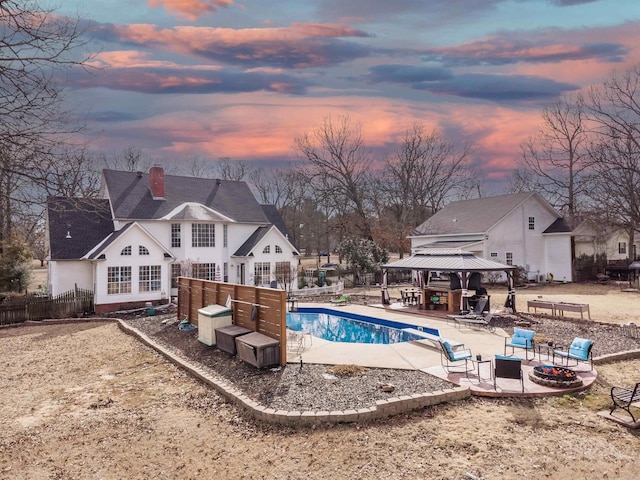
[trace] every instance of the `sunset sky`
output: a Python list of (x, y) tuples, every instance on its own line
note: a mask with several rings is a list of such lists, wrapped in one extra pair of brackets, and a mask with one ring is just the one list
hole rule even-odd
[(636, 0), (360, 0), (64, 0), (58, 13), (81, 16), (89, 22), (96, 56), (91, 63), (101, 68), (88, 75), (76, 71), (70, 79), (71, 93), (88, 116), (93, 148), (110, 153), (134, 146), (153, 158), (180, 161), (196, 155), (213, 159), (227, 157), (267, 166), (282, 165), (294, 158), (293, 139), (319, 126), (326, 117), (348, 115), (351, 121), (362, 125), (363, 137), (377, 159), (416, 121), (440, 130), (454, 143), (475, 145), (474, 161), (494, 180), (507, 176), (520, 155), (519, 143), (536, 132), (542, 107), (555, 98), (601, 82), (612, 72), (640, 63), (640, 2)]

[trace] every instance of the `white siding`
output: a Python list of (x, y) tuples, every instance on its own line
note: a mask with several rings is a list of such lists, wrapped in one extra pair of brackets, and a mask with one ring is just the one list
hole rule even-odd
[(48, 267), (48, 290), (51, 295), (58, 295), (73, 289), (76, 287), (86, 289), (93, 290), (94, 286), (92, 269), (92, 265), (86, 261), (50, 261)]
[(545, 274), (552, 274), (554, 281), (562, 281), (571, 282), (573, 279), (571, 262), (566, 260), (571, 258), (571, 245), (570, 236), (564, 235), (549, 235), (545, 237), (546, 261), (544, 270)]
[[(542, 233), (548, 227), (558, 218), (556, 214), (532, 197), (508, 215), (488, 232), (487, 252), (498, 252), (498, 261), (506, 264), (506, 252), (513, 252), (513, 264), (525, 268), (529, 267), (529, 278), (533, 279), (536, 275), (545, 273), (547, 263), (545, 248), (545, 239)], [(529, 217), (535, 217), (535, 230), (529, 230)], [(564, 269), (567, 265), (570, 271), (571, 259), (570, 253), (565, 261)]]
[[(95, 304), (104, 304), (149, 301), (154, 301), (168, 297), (170, 290), (170, 261), (164, 258), (164, 252), (162, 248), (139, 228), (133, 226), (105, 250), (105, 260), (97, 260), (96, 265), (96, 279)], [(108, 267), (131, 266), (131, 293), (109, 294), (107, 288)], [(143, 265), (160, 265), (162, 269), (160, 291), (139, 291), (139, 268)], [(149, 250), (149, 255), (139, 255), (139, 244), (144, 246)], [(131, 255), (121, 255), (121, 251), (127, 246), (131, 246)]]
[[(571, 238), (569, 233), (548, 235), (542, 233), (559, 218), (557, 213), (535, 197), (532, 197), (516, 208), (485, 232), (474, 234), (425, 236), (411, 238), (412, 248), (434, 242), (452, 241), (472, 243), (478, 241), (481, 245), (473, 245), (469, 250), (482, 257), (489, 259), (492, 252), (498, 253), (498, 258), (491, 258), (501, 263), (507, 263), (507, 252), (512, 254), (512, 264), (528, 269), (528, 277), (533, 280), (541, 275), (546, 277), (546, 273), (553, 273), (555, 279), (571, 281)], [(535, 218), (534, 229), (529, 229), (529, 217)]]

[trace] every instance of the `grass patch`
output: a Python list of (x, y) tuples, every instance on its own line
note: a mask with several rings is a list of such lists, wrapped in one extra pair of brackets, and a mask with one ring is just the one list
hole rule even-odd
[(345, 365), (338, 365), (332, 366), (327, 368), (327, 372), (337, 377), (346, 377), (359, 376), (363, 374), (367, 369), (363, 367), (356, 365), (350, 364)]

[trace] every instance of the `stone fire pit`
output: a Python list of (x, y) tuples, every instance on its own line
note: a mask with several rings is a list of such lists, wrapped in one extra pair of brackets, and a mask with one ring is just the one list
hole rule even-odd
[(533, 382), (540, 385), (555, 388), (570, 388), (577, 387), (582, 385), (582, 379), (577, 376), (576, 372), (568, 368), (550, 365), (540, 365), (533, 368), (532, 372), (529, 375), (529, 379)]

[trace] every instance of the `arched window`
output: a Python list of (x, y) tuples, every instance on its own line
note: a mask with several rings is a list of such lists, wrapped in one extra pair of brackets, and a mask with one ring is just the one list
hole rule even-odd
[(149, 251), (145, 246), (139, 245), (139, 255), (150, 255)]
[(278, 245), (276, 245), (275, 248), (275, 253), (283, 253), (282, 248)]
[(262, 253), (266, 254), (270, 253), (270, 245), (266, 245), (268, 246), (265, 246)]
[(122, 249), (120, 254), (124, 256), (128, 256), (132, 255), (132, 250), (131, 246), (127, 246)]

